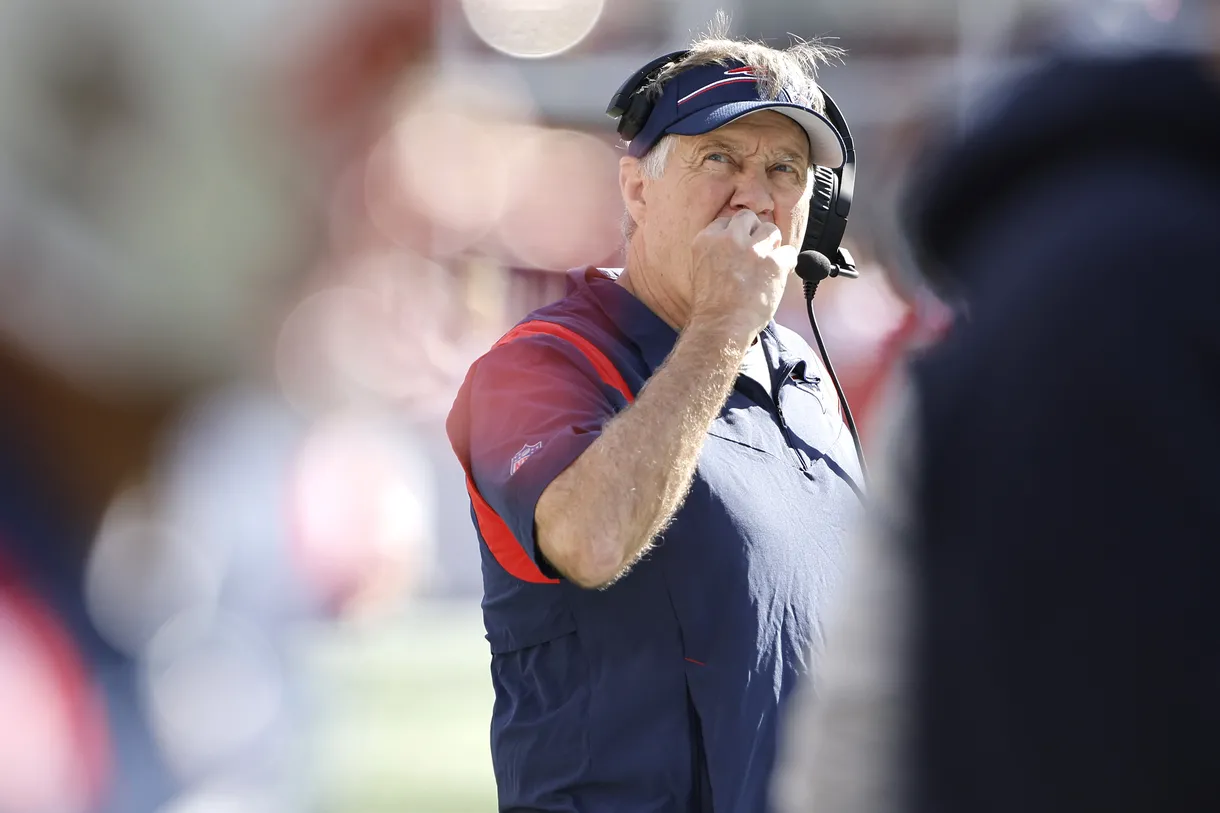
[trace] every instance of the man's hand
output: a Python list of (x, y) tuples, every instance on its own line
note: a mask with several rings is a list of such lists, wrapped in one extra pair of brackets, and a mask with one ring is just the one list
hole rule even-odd
[(692, 245), (692, 294), (690, 318), (664, 364), (652, 376), (633, 404), (604, 426), (601, 436), (543, 491), (535, 509), (537, 544), (550, 563), (573, 582), (589, 588), (610, 584), (644, 554), (681, 505), (689, 489), (708, 428), (720, 412), (735, 381), (746, 349), (776, 312), (788, 274), (795, 266), (797, 249), (783, 245), (780, 230), (746, 209), (729, 218), (718, 219), (697, 235)]
[(692, 284), (691, 321), (712, 320), (722, 323), (751, 340), (773, 318), (783, 293), (788, 275), (795, 267), (797, 256), (796, 247), (782, 244), (781, 230), (773, 224), (761, 221), (754, 212), (745, 209), (728, 218), (718, 218), (696, 236), (692, 244)]

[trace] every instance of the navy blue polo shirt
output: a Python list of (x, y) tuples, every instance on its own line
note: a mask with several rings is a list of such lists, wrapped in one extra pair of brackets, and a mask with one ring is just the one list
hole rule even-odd
[(483, 608), (495, 694), (491, 745), (501, 810), (756, 813), (764, 808), (784, 700), (806, 671), (811, 649), (821, 645), (821, 617), (837, 581), (849, 523), (860, 505), (858, 462), (832, 386), (817, 356), (797, 334), (771, 323), (760, 335), (772, 376), (771, 390), (742, 375), (705, 441), (689, 497), (655, 546), (626, 576), (604, 590), (585, 590), (559, 577), (538, 553), (534, 533), (535, 504), (545, 487), (599, 437), (603, 425), (627, 406), (674, 347), (678, 333), (599, 269), (573, 271), (567, 297), (532, 314), (522, 328), (473, 365), (449, 416), (448, 434), (467, 471), (481, 544), (485, 594)]

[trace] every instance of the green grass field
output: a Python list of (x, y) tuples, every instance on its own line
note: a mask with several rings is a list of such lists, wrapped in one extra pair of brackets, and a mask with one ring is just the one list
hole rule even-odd
[(495, 789), (490, 764), (488, 736), (492, 694), (488, 666), (490, 658), (476, 599), (465, 603), (430, 604), (413, 607), (392, 622), (371, 627), (331, 627), (309, 635), (306, 657), (315, 695), (321, 700), (309, 745), (319, 793), (318, 811), (329, 813), (472, 813), (495, 810)]

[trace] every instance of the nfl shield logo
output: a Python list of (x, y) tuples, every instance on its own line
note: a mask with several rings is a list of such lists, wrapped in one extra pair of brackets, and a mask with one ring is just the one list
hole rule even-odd
[(542, 442), (524, 445), (512, 458), (510, 468), (510, 476), (512, 476), (528, 458), (542, 447)]

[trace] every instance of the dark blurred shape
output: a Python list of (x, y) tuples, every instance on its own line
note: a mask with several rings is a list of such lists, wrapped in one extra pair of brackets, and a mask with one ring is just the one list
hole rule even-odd
[(1214, 461), (1220, 456), (1220, 228), (1220, 21), (1215, 4), (1185, 4), (1172, 19), (1089, 34), (1117, 12), (1128, 21), (1133, 3), (1080, 3), (1079, 18), (1052, 49), (922, 135), (901, 207), (913, 266), (954, 312), (936, 340), (916, 352), (891, 385), (873, 453), (872, 523), (856, 542), (817, 681), (795, 701), (775, 790), (779, 810), (866, 813), (1197, 811), (1220, 809), (1213, 731), (1220, 719), (1212, 625), (1220, 610), (1208, 579), (1219, 564), (1220, 514)]
[(1220, 503), (1215, 498), (1220, 447), (1220, 156), (1220, 86), (1215, 64), (1187, 53), (1053, 58), (989, 105), (970, 133), (942, 144), (916, 180), (911, 222), (927, 277), (961, 312), (945, 340), (913, 366), (914, 427), (921, 453), (914, 472), (912, 547), (915, 624), (909, 809), (919, 811), (1175, 811), (1220, 809), (1214, 732), (1220, 723), (1220, 664), (1213, 644), (1220, 605), (1210, 577), (1220, 569)]

